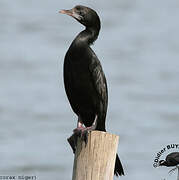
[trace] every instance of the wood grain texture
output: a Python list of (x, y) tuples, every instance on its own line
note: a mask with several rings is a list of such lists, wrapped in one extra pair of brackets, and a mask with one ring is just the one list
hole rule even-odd
[(114, 175), (114, 168), (117, 149), (119, 137), (115, 135), (106, 132), (96, 131), (92, 131), (89, 135), (87, 144), (85, 147), (85, 143), (81, 141), (79, 137), (77, 144), (77, 149), (75, 154), (73, 170), (73, 175), (72, 180), (112, 180)]

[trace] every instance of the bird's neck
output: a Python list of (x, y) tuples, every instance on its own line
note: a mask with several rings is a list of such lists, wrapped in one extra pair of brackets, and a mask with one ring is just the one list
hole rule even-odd
[(78, 34), (74, 41), (77, 43), (82, 43), (82, 44), (84, 43), (90, 45), (93, 43), (94, 43), (94, 42), (97, 38), (98, 37), (100, 28), (86, 28), (86, 29)]

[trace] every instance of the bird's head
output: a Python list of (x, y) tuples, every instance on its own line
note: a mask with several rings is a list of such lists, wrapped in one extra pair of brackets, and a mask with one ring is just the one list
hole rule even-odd
[(168, 163), (164, 160), (160, 160), (159, 162), (159, 166), (166, 166), (167, 164)]
[(100, 27), (100, 21), (99, 17), (96, 12), (92, 9), (88, 7), (80, 5), (78, 5), (73, 8), (69, 10), (63, 10), (59, 11), (60, 13), (69, 15), (70, 16), (74, 18), (79, 22), (85, 26), (85, 27), (90, 28), (97, 28), (99, 31)]

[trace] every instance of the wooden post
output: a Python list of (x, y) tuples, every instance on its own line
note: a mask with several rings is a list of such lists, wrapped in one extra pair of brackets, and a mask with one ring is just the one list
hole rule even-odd
[(73, 175), (72, 180), (112, 180), (114, 175), (114, 170), (116, 155), (119, 137), (115, 135), (106, 132), (96, 131), (91, 131), (93, 132), (89, 133), (87, 146), (86, 144), (79, 139), (78, 137), (77, 148), (75, 155), (73, 169)]

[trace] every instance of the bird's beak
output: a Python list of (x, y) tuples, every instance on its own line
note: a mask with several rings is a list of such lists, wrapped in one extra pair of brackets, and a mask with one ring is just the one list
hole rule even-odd
[(59, 13), (66, 14), (70, 16), (74, 15), (73, 14), (73, 9), (69, 9), (71, 10), (60, 10)]
[(60, 10), (59, 13), (65, 14), (71, 16), (76, 19), (79, 20), (81, 19), (81, 16), (74, 11), (74, 9), (69, 9), (71, 10)]

